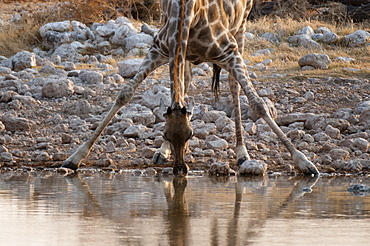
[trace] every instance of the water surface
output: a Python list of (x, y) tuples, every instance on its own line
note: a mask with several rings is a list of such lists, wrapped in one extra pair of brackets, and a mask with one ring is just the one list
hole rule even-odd
[(351, 193), (346, 190), (351, 184), (362, 184), (369, 185), (370, 181), (364, 177), (322, 177), (318, 178), (275, 176), (259, 177), (221, 177), (191, 176), (185, 178), (133, 176), (128, 173), (105, 173), (89, 171), (66, 177), (51, 170), (35, 172), (0, 172), (0, 245), (170, 245), (355, 245), (370, 245), (370, 196), (364, 193)]

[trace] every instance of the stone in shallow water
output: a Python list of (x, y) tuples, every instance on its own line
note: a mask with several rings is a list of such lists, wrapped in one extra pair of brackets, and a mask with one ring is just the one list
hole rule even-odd
[(369, 195), (370, 193), (370, 187), (362, 184), (353, 184), (355, 185), (351, 185), (347, 190), (349, 192), (353, 195), (356, 196), (362, 196)]
[(266, 172), (267, 168), (267, 164), (264, 162), (260, 160), (248, 160), (244, 162), (243, 162), (239, 169), (239, 173), (242, 174), (260, 175), (264, 175)]
[(228, 164), (225, 162), (219, 162), (221, 163), (216, 163), (212, 164), (209, 170), (208, 169), (208, 174), (211, 175), (222, 176), (226, 175), (227, 176), (233, 174), (231, 175), (235, 175), (235, 171), (234, 170), (230, 168), (229, 164)]

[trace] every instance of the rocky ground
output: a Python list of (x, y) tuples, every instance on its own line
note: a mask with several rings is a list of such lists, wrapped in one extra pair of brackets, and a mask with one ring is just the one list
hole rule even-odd
[[(76, 21), (50, 23), (40, 28), (40, 34), (43, 39), (43, 46), (34, 48), (32, 52), (23, 51), (11, 57), (0, 57), (0, 165), (4, 168), (31, 168), (58, 167), (92, 132), (111, 106), (122, 86), (137, 70), (143, 56), (149, 48), (157, 29), (142, 23), (134, 23), (123, 17), (104, 23), (94, 23), (91, 27)], [(268, 33), (260, 37), (246, 32), (246, 39), (263, 39), (271, 42), (271, 48), (257, 51), (254, 56), (263, 55), (267, 59), (257, 63), (246, 60), (250, 75), (258, 92), (278, 113), (276, 121), (295, 144), (324, 173), (345, 173), (368, 174), (370, 169), (370, 87), (369, 83), (370, 71), (368, 67), (351, 66), (357, 57), (328, 57), (325, 52), (311, 53), (297, 61), (297, 73), (293, 76), (280, 72), (268, 56), (274, 53), (274, 46), (282, 42), (278, 34)], [(94, 146), (90, 155), (83, 161), (83, 166), (111, 169), (133, 168), (142, 169), (150, 167), (162, 169), (153, 165), (151, 159), (155, 151), (162, 143), (163, 116), (159, 109), (160, 97), (169, 105), (169, 87), (168, 66), (163, 66), (149, 76), (139, 88), (133, 100), (120, 111)], [(221, 165), (227, 163), (236, 170), (234, 123), (226, 73), (221, 74), (221, 96), (216, 101), (210, 88), (212, 72), (208, 63), (193, 67), (194, 77), (188, 94), (196, 103), (192, 124), (195, 133), (189, 144), (190, 151), (186, 158), (192, 170), (207, 170), (215, 163)], [(256, 119), (249, 109), (245, 95), (241, 97), (246, 146), (253, 159), (262, 160), (268, 164), (268, 172), (280, 172), (291, 173), (295, 171), (290, 155), (261, 119)], [(299, 49), (319, 48), (322, 43), (334, 44), (340, 39), (350, 47), (369, 46), (369, 32), (359, 30), (343, 38), (327, 29), (315, 30), (307, 26), (287, 39), (286, 45), (295, 46)], [(346, 76), (340, 74), (328, 76), (319, 75), (303, 76), (299, 70), (331, 70), (330, 63), (334, 58), (343, 61), (343, 72)], [(171, 166), (170, 160), (165, 166)]]

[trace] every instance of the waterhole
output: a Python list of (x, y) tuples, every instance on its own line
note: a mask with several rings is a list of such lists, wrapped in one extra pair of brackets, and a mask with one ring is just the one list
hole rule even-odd
[(65, 176), (53, 171), (43, 171), (33, 172), (0, 172), (0, 245), (171, 245), (356, 245), (367, 245), (370, 241), (370, 198), (368, 191), (361, 189), (348, 190), (353, 184), (360, 184), (366, 187), (370, 182), (365, 177), (353, 176), (323, 177), (315, 178), (272, 175), (261, 177), (213, 177), (198, 175), (185, 178), (174, 178), (170, 176), (133, 176), (128, 172), (112, 173), (93, 171), (80, 172), (70, 176)]

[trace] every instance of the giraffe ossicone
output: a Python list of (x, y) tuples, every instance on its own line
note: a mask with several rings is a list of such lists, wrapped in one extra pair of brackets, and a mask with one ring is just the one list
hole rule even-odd
[(271, 117), (269, 110), (265, 103), (257, 94), (247, 74), (243, 58), (244, 36), (247, 18), (253, 4), (253, 0), (161, 0), (161, 4), (164, 15), (164, 24), (154, 39), (153, 45), (146, 56), (138, 72), (123, 88), (109, 112), (93, 133), (91, 137), (84, 143), (63, 163), (62, 167), (77, 169), (80, 163), (89, 153), (96, 140), (114, 116), (133, 96), (137, 88), (146, 77), (158, 67), (168, 63), (170, 68), (171, 92), (171, 104), (166, 113), (166, 122), (164, 134), (165, 141), (155, 154), (153, 160), (154, 164), (160, 164), (165, 162), (172, 152), (174, 156), (174, 175), (187, 175), (188, 167), (184, 160), (187, 144), (193, 133), (190, 123), (190, 113), (185, 104), (185, 97), (192, 77), (191, 70), (191, 64), (198, 64), (204, 62), (210, 62), (214, 64), (213, 88), (217, 90), (221, 68), (229, 72), (229, 87), (233, 100), (236, 136), (236, 149), (238, 162), (242, 163), (250, 159), (244, 143), (241, 118), (239, 92), (240, 87), (247, 97), (251, 108), (257, 116), (262, 117), (290, 152), (297, 167), (304, 173), (318, 175), (318, 169), (309, 161), (304, 154), (297, 150)]

